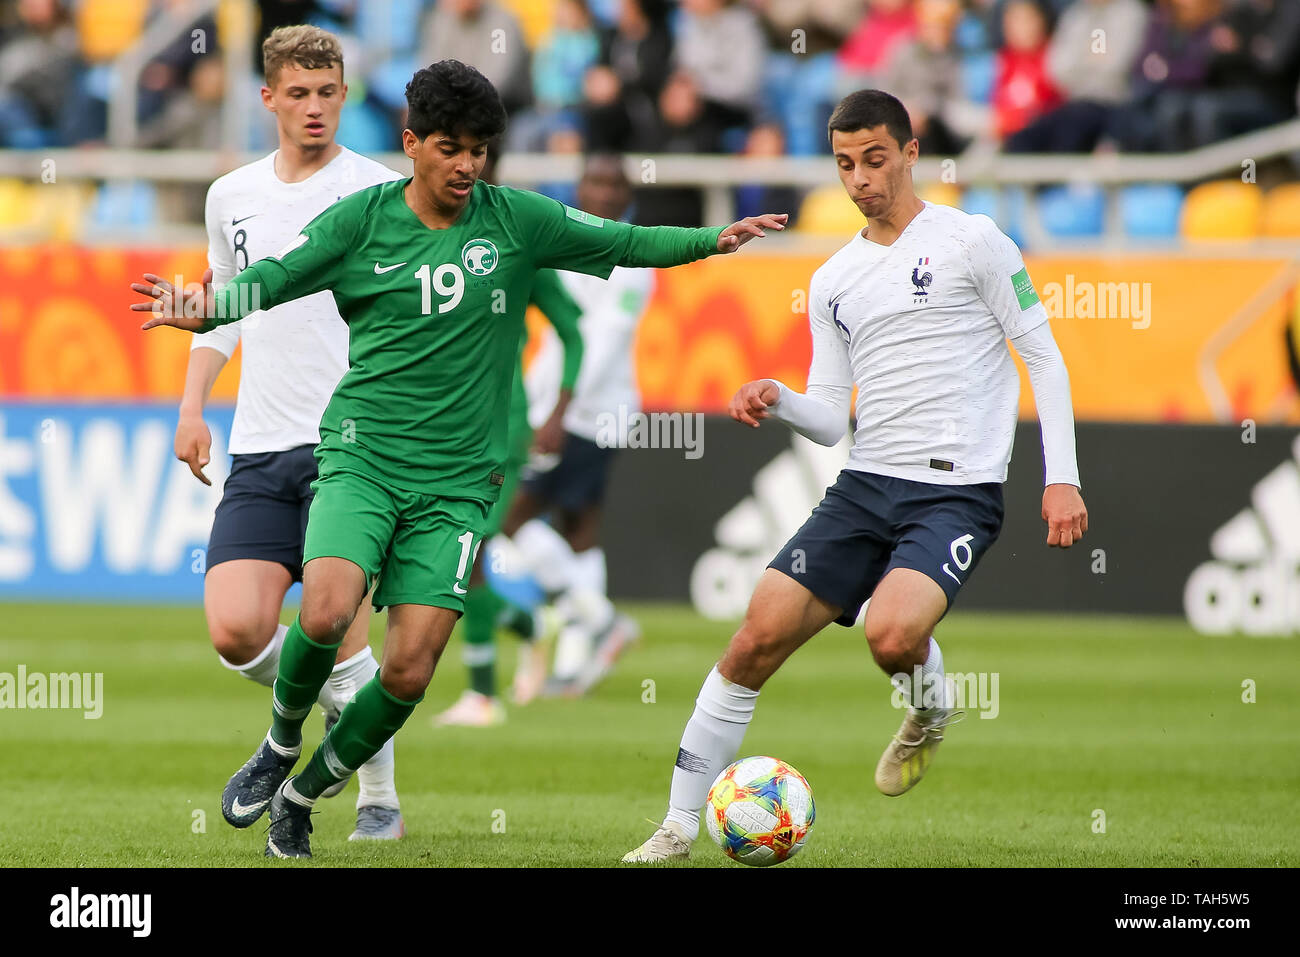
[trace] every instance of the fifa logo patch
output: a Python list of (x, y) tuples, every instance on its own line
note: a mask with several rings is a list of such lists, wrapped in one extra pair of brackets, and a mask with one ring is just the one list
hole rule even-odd
[(921, 272), (922, 266), (928, 266), (929, 257), (918, 258), (918, 265), (912, 270), (911, 279), (914, 286), (914, 296), (918, 297), (915, 301), (923, 302), (927, 296), (927, 290), (932, 282), (932, 273), (928, 271)]
[(489, 239), (473, 239), (463, 246), (461, 255), (464, 268), (474, 276), (485, 276), (492, 272), (497, 266), (499, 259), (499, 254), (497, 248)]

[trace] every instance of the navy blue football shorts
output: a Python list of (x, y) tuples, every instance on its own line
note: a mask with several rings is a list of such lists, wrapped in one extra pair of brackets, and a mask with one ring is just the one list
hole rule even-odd
[(767, 566), (785, 574), (828, 603), (842, 609), (838, 624), (853, 626), (862, 607), (883, 577), (894, 568), (911, 568), (928, 576), (944, 590), (950, 608), (959, 590), (1000, 533), (1004, 512), (1001, 482), (966, 485), (939, 485), (844, 469), (805, 523)]
[(531, 494), (543, 502), (567, 511), (579, 511), (589, 506), (603, 504), (609, 471), (618, 449), (611, 447), (603, 447), (587, 438), (566, 432), (565, 443), (558, 463), (547, 471), (537, 471), (525, 465), (520, 484)]
[(308, 515), (313, 496), (311, 484), (317, 477), (317, 465), (314, 455), (315, 446), (306, 445), (283, 451), (232, 455), (232, 466), (213, 520), (206, 561), (207, 569), (230, 560), (257, 559), (281, 563), (297, 582), (302, 580), (303, 550)]

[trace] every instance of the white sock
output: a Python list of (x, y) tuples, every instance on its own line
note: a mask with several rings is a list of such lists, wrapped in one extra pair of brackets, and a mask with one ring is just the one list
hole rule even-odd
[(758, 692), (731, 682), (722, 677), (715, 666), (706, 677), (683, 735), (672, 777), (669, 808), (663, 823), (674, 822), (693, 840), (698, 837), (701, 811), (705, 805), (709, 789), (717, 776), (735, 758), (753, 713)]
[(278, 671), (278, 664), (284, 639), (289, 627), (281, 624), (277, 628), (267, 645), (256, 657), (242, 665), (234, 665), (219, 655), (219, 659), (225, 667), (238, 673), (244, 677), (268, 687), (272, 686)]
[(562, 627), (557, 638), (552, 669), (553, 676), (561, 681), (577, 678), (590, 658), (593, 650), (593, 633), (580, 622), (571, 622)]
[(284, 795), (286, 799), (306, 808), (313, 808), (319, 798), (308, 798), (299, 793), (294, 786), (294, 779), (289, 779), (283, 786)]
[(534, 519), (524, 524), (513, 536), (514, 543), (522, 559), (543, 589), (549, 592), (565, 591), (572, 587), (574, 579), (574, 554), (565, 539), (548, 524), (540, 519)]
[[(378, 671), (379, 667), (370, 647), (366, 646), (354, 655), (336, 664), (325, 684), (318, 699), (322, 707), (340, 712), (352, 699), (360, 688), (370, 681)], [(356, 807), (378, 806), (401, 809), (395, 788), (395, 762), (393, 741), (391, 737), (376, 754), (358, 769), (357, 776), (360, 788)]]
[(573, 587), (605, 595), (607, 590), (607, 580), (605, 554), (602, 548), (594, 547), (574, 554), (573, 567)]
[(341, 662), (336, 662), (318, 696), (318, 704), (327, 711), (341, 712), (343, 708), (355, 695), (358, 690), (371, 679), (378, 669), (378, 665), (369, 646), (365, 646), (355, 654)]
[(269, 732), (264, 740), (274, 752), (281, 757), (291, 757), (295, 758), (301, 755), (301, 743), (297, 747), (289, 748), (281, 745), (274, 741)]
[(394, 739), (390, 737), (377, 753), (360, 767), (357, 773), (360, 789), (356, 805), (358, 809), (366, 806), (390, 808), (394, 810), (400, 810), (400, 805), (395, 786), (395, 762)]
[[(899, 673), (891, 676), (891, 683), (901, 694), (904, 702), (922, 718), (932, 717), (952, 708), (954, 703), (954, 690), (946, 679), (941, 649), (932, 635), (929, 640), (928, 655), (923, 665), (911, 673)], [(920, 681), (920, 689), (914, 688), (918, 676)]]

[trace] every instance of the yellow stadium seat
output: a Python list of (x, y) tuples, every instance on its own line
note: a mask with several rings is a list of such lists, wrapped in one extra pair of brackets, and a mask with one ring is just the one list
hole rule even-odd
[(555, 0), (505, 0), (503, 5), (516, 15), (525, 36), (525, 42), (530, 49), (535, 49), (540, 41), (553, 27)]
[(1289, 183), (1272, 188), (1264, 197), (1263, 221), (1262, 232), (1264, 236), (1279, 238), (1300, 238), (1300, 183)]
[(861, 212), (849, 197), (840, 184), (817, 187), (807, 195), (801, 205), (795, 227), (797, 231), (810, 234), (842, 236), (846, 238), (854, 232), (859, 231), (867, 224)]
[(103, 62), (117, 57), (134, 43), (143, 29), (149, 5), (148, 0), (82, 0), (77, 10), (76, 21), (82, 55), (91, 62)]
[(1262, 192), (1258, 186), (1234, 180), (1227, 180), (1203, 184), (1194, 188), (1187, 194), (1182, 211), (1181, 232), (1184, 238), (1191, 240), (1228, 240), (1251, 239), (1259, 237), (1264, 203)]
[(941, 182), (923, 184), (917, 190), (917, 194), (921, 199), (935, 204), (960, 208), (961, 204), (961, 192), (959, 187), (954, 184)]
[(43, 187), (16, 179), (0, 179), (0, 229), (25, 229), (35, 226), (39, 221), (39, 212), (38, 191)]
[(79, 238), (94, 196), (94, 188), (86, 184), (51, 184), (35, 189), (36, 216), (50, 239), (62, 242), (68, 242)]

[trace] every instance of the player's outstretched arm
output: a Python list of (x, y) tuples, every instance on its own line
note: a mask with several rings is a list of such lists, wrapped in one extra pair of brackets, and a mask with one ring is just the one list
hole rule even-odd
[(766, 237), (766, 229), (783, 230), (788, 220), (788, 213), (766, 214), (754, 217), (748, 217), (733, 224), (722, 231), (719, 235), (717, 242), (718, 251), (725, 254), (734, 252), (752, 239)]
[(130, 304), (130, 310), (140, 312), (148, 312), (153, 315), (140, 327), (145, 330), (164, 325), (195, 332), (204, 331), (206, 317), (215, 314), (215, 292), (212, 284), (213, 270), (209, 267), (203, 274), (201, 289), (184, 288), (177, 290), (171, 283), (152, 273), (143, 273), (143, 282), (132, 282), (129, 287), (134, 291), (149, 297), (149, 301)]

